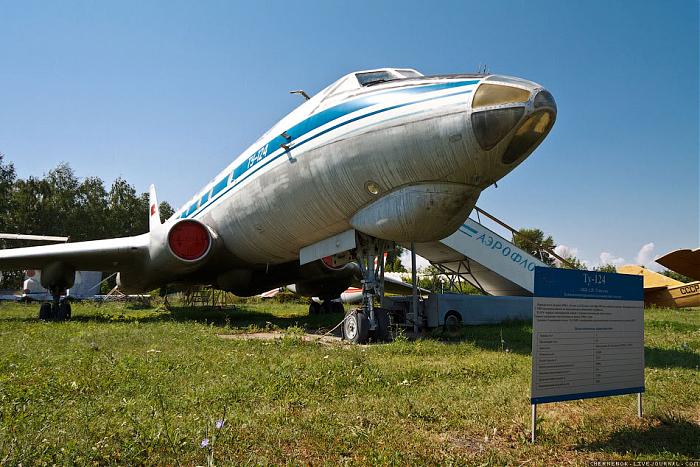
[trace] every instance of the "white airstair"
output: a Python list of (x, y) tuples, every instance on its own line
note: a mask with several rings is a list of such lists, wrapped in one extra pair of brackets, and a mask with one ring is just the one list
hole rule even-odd
[[(476, 220), (469, 218), (457, 231), (447, 238), (434, 242), (416, 244), (416, 253), (427, 259), (450, 280), (452, 286), (466, 281), (489, 295), (500, 296), (531, 296), (534, 291), (534, 270), (536, 266), (549, 266), (540, 259), (516, 246), (513, 242), (496, 233)], [(479, 221), (483, 215), (514, 235), (518, 235), (517, 231), (493, 216), (476, 207), (473, 214)], [(547, 254), (561, 261), (567, 262), (551, 251), (539, 254)]]

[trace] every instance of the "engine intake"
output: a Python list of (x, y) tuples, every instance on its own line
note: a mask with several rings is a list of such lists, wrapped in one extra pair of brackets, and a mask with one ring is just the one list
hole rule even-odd
[(212, 245), (212, 240), (209, 230), (202, 224), (193, 220), (183, 220), (174, 225), (170, 230), (168, 234), (168, 245), (174, 256), (184, 261), (191, 262), (196, 261), (207, 255)]

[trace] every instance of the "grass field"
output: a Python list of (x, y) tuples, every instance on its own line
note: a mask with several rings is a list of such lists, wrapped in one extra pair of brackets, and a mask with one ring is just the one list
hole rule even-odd
[[(401, 339), (389, 344), (365, 346), (329, 345), (301, 341), (302, 329), (331, 328), (342, 316), (307, 317), (306, 306), (294, 304), (253, 304), (226, 311), (133, 309), (126, 305), (74, 305), (72, 322), (46, 324), (35, 319), (37, 305), (0, 304), (0, 464), (207, 464), (273, 463), (422, 464), (582, 464), (590, 460), (700, 458), (700, 310), (647, 310), (645, 419), (636, 418), (635, 395), (540, 405), (539, 441), (531, 446), (529, 396), (531, 329), (527, 323), (465, 328), (461, 339), (443, 340), (435, 336), (413, 341)], [(216, 335), (269, 328), (285, 329), (285, 338), (275, 342), (222, 339)]]

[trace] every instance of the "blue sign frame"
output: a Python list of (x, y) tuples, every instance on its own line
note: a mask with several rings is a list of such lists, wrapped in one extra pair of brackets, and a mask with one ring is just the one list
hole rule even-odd
[[(536, 266), (534, 277), (534, 297), (541, 297), (575, 299), (610, 300), (643, 301), (643, 276), (593, 271), (564, 269)], [(531, 398), (531, 403), (535, 404), (637, 393), (645, 392), (645, 386), (638, 386), (580, 393), (564, 394)]]

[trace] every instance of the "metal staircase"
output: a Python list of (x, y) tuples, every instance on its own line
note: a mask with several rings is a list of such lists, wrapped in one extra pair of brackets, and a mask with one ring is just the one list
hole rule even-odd
[[(473, 213), (477, 220), (470, 218), (453, 234), (440, 241), (416, 244), (416, 253), (430, 261), (440, 272), (444, 274), (455, 288), (460, 289), (459, 285), (464, 282), (468, 282), (486, 294), (498, 296), (532, 296), (534, 289), (534, 270), (536, 266), (548, 267), (542, 260), (545, 254), (553, 257), (566, 264), (566, 260), (547, 249), (540, 249), (537, 257), (516, 246), (512, 240), (520, 233), (490, 214), (476, 207)], [(510, 233), (511, 241), (505, 238), (484, 225), (481, 221), (482, 215)]]

